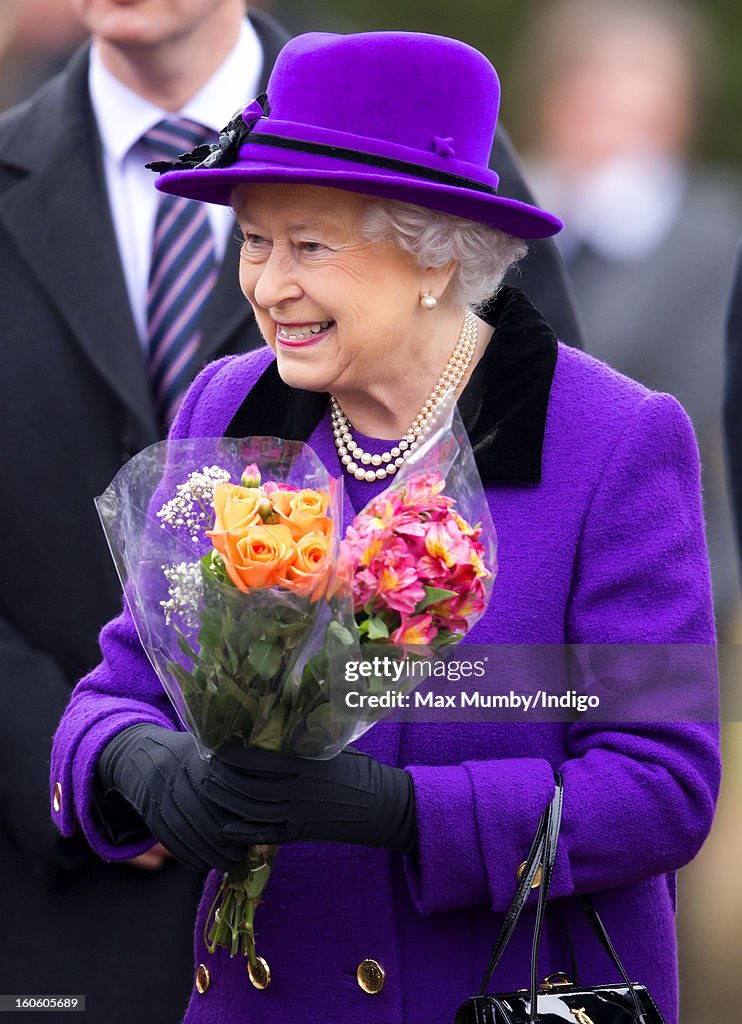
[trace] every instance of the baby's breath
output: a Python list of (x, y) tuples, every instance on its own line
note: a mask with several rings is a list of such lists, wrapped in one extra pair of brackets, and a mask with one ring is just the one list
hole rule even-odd
[(156, 513), (164, 530), (168, 525), (177, 531), (186, 533), (191, 541), (197, 544), (204, 531), (212, 527), (214, 520), (213, 497), (215, 485), (230, 481), (230, 475), (228, 471), (217, 466), (205, 466), (202, 470), (190, 473), (185, 482), (177, 486), (175, 495)]
[(168, 599), (159, 603), (163, 609), (166, 625), (170, 625), (174, 617), (180, 618), (181, 622), (191, 630), (199, 627), (199, 612), (203, 591), (203, 586), (200, 562), (182, 562), (160, 566), (168, 583)]

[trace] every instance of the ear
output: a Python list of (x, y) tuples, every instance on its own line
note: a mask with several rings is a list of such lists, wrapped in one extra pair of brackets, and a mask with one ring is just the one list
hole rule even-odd
[(440, 301), (449, 285), (458, 267), (458, 262), (454, 260), (445, 265), (440, 267), (430, 267), (424, 268), (421, 284), (420, 294), (429, 293)]

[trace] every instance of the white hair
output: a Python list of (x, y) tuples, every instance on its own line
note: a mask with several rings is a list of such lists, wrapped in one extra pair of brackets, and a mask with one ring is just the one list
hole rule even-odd
[(371, 242), (382, 244), (394, 244), (412, 255), (421, 267), (441, 267), (453, 261), (457, 266), (447, 290), (452, 302), (461, 307), (481, 305), (497, 291), (510, 267), (527, 253), (527, 245), (520, 239), (494, 228), (466, 219), (399, 201), (373, 200), (365, 209), (361, 230), (362, 237)]

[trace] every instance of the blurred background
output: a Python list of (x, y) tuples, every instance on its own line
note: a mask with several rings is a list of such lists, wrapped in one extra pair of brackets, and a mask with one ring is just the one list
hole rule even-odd
[[(503, 85), (502, 119), (517, 146), (537, 200), (561, 216), (568, 226), (558, 239), (582, 317), (587, 351), (653, 388), (676, 394), (694, 421), (703, 459), (704, 497), (720, 641), (742, 644), (739, 564), (732, 533), (720, 438), (724, 313), (742, 219), (742, 10), (737, 0), (549, 0), (524, 4), (521, 0), (353, 0), (281, 0), (254, 4), (270, 11), (292, 32), (400, 29), (453, 35), (481, 49), (496, 65)], [(714, 831), (700, 855), (680, 876), (679, 915), (681, 952), (682, 1024), (716, 1024), (733, 1020), (742, 955), (739, 932), (742, 921), (742, 723), (724, 724), (725, 776)], [(60, 68), (84, 37), (67, 0), (0, 0), (0, 111), (20, 101)], [(739, 670), (728, 668), (722, 684), (730, 696), (740, 688)]]

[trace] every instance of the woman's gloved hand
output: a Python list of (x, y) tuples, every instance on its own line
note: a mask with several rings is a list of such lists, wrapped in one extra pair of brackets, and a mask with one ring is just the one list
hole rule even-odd
[(380, 847), (411, 854), (417, 842), (413, 783), (410, 775), (401, 769), (385, 765), (362, 753), (349, 749), (328, 760), (305, 759), (292, 755), (236, 746), (224, 746), (214, 757), (203, 789), (212, 804), (241, 819), (224, 825), (222, 833), (226, 840), (246, 845), (262, 843), (285, 843), (297, 841), (330, 841)]
[(128, 727), (110, 741), (99, 758), (96, 782), (97, 813), (114, 843), (143, 838), (140, 822), (181, 862), (199, 871), (213, 867), (225, 871), (243, 858), (248, 844), (315, 840), (355, 843), (412, 853), (416, 845), (416, 832), (413, 781), (405, 771), (382, 764), (361, 753), (349, 750), (326, 762), (235, 746), (222, 747), (218, 754), (204, 760), (190, 734), (146, 724)]
[(216, 868), (225, 872), (245, 856), (244, 845), (224, 837), (222, 831), (226, 825), (236, 821), (236, 815), (213, 804), (204, 796), (203, 787), (210, 774), (210, 760), (202, 757), (194, 739), (190, 734), (142, 723), (125, 729), (106, 745), (98, 761), (95, 789), (95, 800), (98, 819), (114, 843), (132, 842), (153, 835), (184, 865), (200, 871)]

